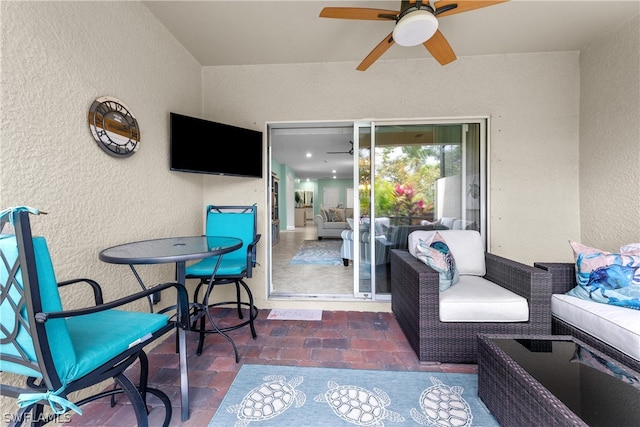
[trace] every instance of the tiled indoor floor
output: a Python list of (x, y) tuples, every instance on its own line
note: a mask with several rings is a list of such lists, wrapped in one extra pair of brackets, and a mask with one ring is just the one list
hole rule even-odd
[[(312, 220), (303, 227), (297, 227), (293, 230), (281, 231), (279, 242), (271, 247), (272, 255), (272, 280), (273, 284), (272, 295), (338, 295), (342, 294), (353, 295), (353, 266), (345, 267), (340, 262), (340, 265), (291, 265), (291, 260), (305, 240), (317, 241), (317, 227)], [(343, 239), (326, 239), (341, 245)], [(302, 276), (306, 280), (299, 280)]]
[[(297, 366), (314, 366), (359, 369), (433, 371), (477, 373), (477, 365), (467, 365), (420, 363), (391, 313), (381, 313), (346, 311), (324, 311), (321, 321), (268, 320), (269, 310), (261, 310), (256, 321), (257, 339), (253, 340), (248, 328), (243, 328), (230, 333), (238, 347), (241, 362), (235, 363), (232, 346), (220, 335), (210, 335), (206, 337), (202, 356), (196, 356), (197, 333), (188, 332), (188, 363), (190, 387), (190, 419), (184, 423), (180, 420), (179, 365), (175, 347), (175, 337), (171, 335), (149, 353), (150, 369), (149, 375), (150, 386), (158, 388), (166, 393), (173, 404), (172, 426), (189, 426), (206, 427), (217, 409), (242, 364), (263, 364)], [(109, 426), (120, 427), (135, 426), (135, 416), (127, 399), (120, 394), (113, 409), (107, 398), (83, 406), (84, 415), (76, 415), (64, 426)], [(164, 412), (152, 399), (148, 403), (154, 407), (150, 414), (150, 426), (159, 426)], [(235, 318), (235, 313), (229, 310), (221, 309), (216, 312), (220, 325), (224, 326), (226, 320)]]

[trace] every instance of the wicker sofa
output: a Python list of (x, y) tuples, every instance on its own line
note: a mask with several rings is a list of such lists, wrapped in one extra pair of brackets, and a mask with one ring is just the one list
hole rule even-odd
[[(538, 262), (533, 265), (552, 274), (552, 293), (556, 294), (552, 299), (552, 334), (557, 335), (571, 335), (581, 340), (616, 360), (639, 372), (640, 368), (638, 337), (633, 332), (631, 323), (635, 323), (635, 331), (640, 320), (640, 312), (628, 308), (614, 307), (595, 302), (576, 301), (580, 309), (580, 315), (572, 318), (579, 318), (579, 322), (570, 323), (569, 316), (561, 312), (565, 298), (574, 298), (562, 295), (576, 286), (575, 263), (548, 263)], [(614, 316), (612, 311), (628, 310), (624, 317)], [(629, 325), (615, 324), (622, 319), (625, 319)], [(593, 314), (587, 311), (590, 306), (595, 307)], [(618, 346), (626, 346), (623, 352)], [(595, 310), (599, 310), (602, 314), (597, 314)], [(629, 353), (637, 355), (633, 358)], [(564, 296), (564, 300), (557, 296)], [(615, 331), (621, 327), (622, 331)], [(600, 322), (597, 317), (601, 317)]]
[[(526, 265), (483, 251), (486, 273), (483, 278), (526, 299), (527, 306), (529, 311), (528, 320), (515, 322), (497, 321), (440, 321), (440, 306), (439, 273), (418, 259), (406, 250), (393, 249), (390, 256), (391, 268), (391, 280), (392, 310), (400, 326), (420, 361), (429, 361), (459, 363), (477, 363), (478, 344), (476, 335), (484, 334), (550, 335), (551, 331), (550, 299), (551, 295), (551, 274), (541, 269)], [(448, 291), (459, 285), (453, 285)], [(472, 233), (473, 231), (459, 231)]]

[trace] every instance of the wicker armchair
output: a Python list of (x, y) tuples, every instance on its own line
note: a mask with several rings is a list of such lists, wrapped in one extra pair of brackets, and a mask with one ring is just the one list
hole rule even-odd
[[(556, 317), (552, 316), (552, 335), (570, 335), (575, 337), (614, 359), (619, 361), (635, 370), (640, 371), (640, 361), (634, 359), (610, 345), (588, 333)], [(549, 263), (537, 262), (534, 266), (544, 270), (550, 272), (552, 276), (552, 294), (564, 294), (576, 286), (575, 264), (571, 263)]]
[(551, 274), (545, 271), (500, 257), (489, 253), (485, 253), (486, 275), (483, 277), (527, 299), (529, 310), (529, 320), (525, 322), (504, 323), (500, 322), (441, 322), (439, 316), (439, 274), (405, 250), (393, 249), (391, 253), (391, 278), (392, 310), (400, 326), (420, 361), (431, 361), (457, 363), (477, 363), (478, 344), (476, 335), (484, 334), (550, 335), (551, 331), (550, 301), (551, 297)]

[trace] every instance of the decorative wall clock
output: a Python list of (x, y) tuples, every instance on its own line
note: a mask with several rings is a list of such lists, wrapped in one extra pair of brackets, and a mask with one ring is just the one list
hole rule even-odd
[(139, 148), (140, 138), (140, 130), (136, 119), (126, 105), (117, 99), (112, 97), (105, 96), (97, 99), (93, 102), (89, 110), (88, 121), (91, 132), (98, 145), (106, 152), (115, 157), (126, 157), (130, 156)]

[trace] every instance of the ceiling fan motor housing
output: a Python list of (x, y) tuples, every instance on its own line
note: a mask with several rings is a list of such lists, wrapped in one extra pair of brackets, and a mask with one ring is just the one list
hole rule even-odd
[(422, 8), (408, 9), (400, 15), (393, 32), (393, 39), (398, 45), (405, 46), (414, 46), (419, 45), (430, 39), (434, 35), (438, 28), (438, 21), (432, 12), (432, 9), (428, 6)]

